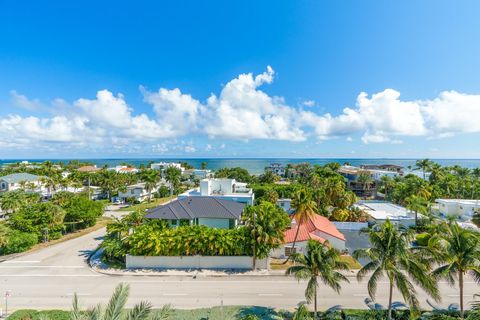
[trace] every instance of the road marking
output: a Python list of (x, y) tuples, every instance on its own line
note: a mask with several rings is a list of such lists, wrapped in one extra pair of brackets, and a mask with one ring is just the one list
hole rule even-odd
[(6, 269), (19, 268), (33, 268), (31, 269), (38, 268), (59, 268), (72, 269), (76, 269), (85, 268), (85, 266), (27, 266), (23, 265), (19, 266), (4, 266), (0, 265), (0, 268)]
[(259, 293), (258, 296), (281, 296), (284, 294), (276, 293)]
[(100, 277), (103, 275), (95, 274), (0, 274), (0, 278), (5, 277)]
[(8, 260), (10, 261), (4, 261), (3, 264), (20, 263), (39, 263), (42, 261), (40, 260), (33, 260), (29, 261), (25, 260), (16, 260), (18, 261), (12, 260)]
[(189, 294), (185, 293), (163, 293), (164, 296), (186, 296)]
[(78, 296), (91, 296), (91, 294), (85, 293), (68, 293), (67, 296), (74, 296), (76, 294)]

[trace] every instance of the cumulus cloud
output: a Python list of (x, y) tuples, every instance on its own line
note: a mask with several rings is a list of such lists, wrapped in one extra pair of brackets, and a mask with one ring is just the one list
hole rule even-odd
[[(194, 134), (214, 138), (243, 140), (262, 139), (296, 141), (303, 141), (309, 138), (323, 140), (341, 137), (349, 141), (358, 136), (363, 143), (401, 143), (404, 137), (418, 137), (435, 138), (460, 134), (480, 132), (477, 120), (480, 116), (480, 95), (467, 94), (446, 90), (433, 99), (421, 100), (402, 100), (399, 91), (388, 89), (374, 94), (360, 93), (352, 107), (346, 107), (339, 113), (319, 113), (305, 107), (314, 105), (314, 101), (304, 101), (300, 107), (289, 106), (282, 97), (272, 96), (263, 91), (263, 87), (273, 82), (276, 72), (269, 66), (266, 71), (257, 75), (251, 73), (241, 74), (227, 83), (218, 94), (212, 94), (205, 100), (195, 98), (177, 88), (172, 89), (160, 88), (157, 92), (140, 87), (144, 102), (152, 107), (150, 115), (135, 112), (122, 94), (115, 94), (107, 90), (99, 90), (93, 98), (80, 98), (70, 103), (59, 98), (50, 103), (50, 110), (55, 110), (50, 117), (23, 116), (12, 114), (0, 117), (0, 146), (7, 148), (49, 146), (59, 144), (84, 148), (93, 144), (100, 148), (111, 147), (118, 150), (125, 148), (133, 152), (142, 144), (153, 152), (195, 152), (199, 149), (192, 142), (165, 142), (165, 139), (173, 139)], [(10, 94), (14, 105), (33, 111), (42, 105), (40, 101), (30, 99), (12, 90)], [(208, 151), (214, 149), (210, 143), (203, 150)], [(223, 143), (218, 149), (226, 148)]]

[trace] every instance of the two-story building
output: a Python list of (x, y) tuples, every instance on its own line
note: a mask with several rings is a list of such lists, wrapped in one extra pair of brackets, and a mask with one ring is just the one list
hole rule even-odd
[(200, 187), (186, 191), (178, 196), (179, 199), (190, 197), (196, 197), (200, 196), (205, 197), (213, 197), (253, 205), (254, 201), (254, 194), (251, 188), (247, 188), (247, 183), (238, 182), (234, 179), (222, 179), (224, 178), (215, 179), (209, 178), (211, 179), (204, 179), (200, 181)]
[(42, 193), (45, 191), (42, 184), (41, 179), (39, 176), (27, 173), (15, 173), (4, 176), (0, 177), (0, 192), (12, 191), (20, 189), (24, 189), (26, 191)]
[(126, 202), (130, 199), (134, 199), (137, 201), (142, 202), (149, 199), (149, 197), (153, 198), (155, 192), (157, 192), (159, 188), (159, 185), (155, 186), (152, 190), (148, 191), (146, 188), (146, 184), (144, 183), (138, 183), (131, 185), (127, 186), (125, 191), (119, 191), (118, 196), (118, 200), (122, 202)]
[(449, 216), (453, 216), (466, 220), (470, 220), (475, 213), (480, 213), (480, 200), (476, 199), (436, 199), (435, 201), (437, 204), (439, 213), (445, 217)]

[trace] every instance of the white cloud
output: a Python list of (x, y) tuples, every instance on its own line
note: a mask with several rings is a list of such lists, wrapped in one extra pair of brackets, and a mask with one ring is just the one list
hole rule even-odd
[(41, 108), (42, 105), (38, 99), (29, 99), (24, 95), (18, 93), (14, 90), (10, 91), (11, 100), (12, 104), (21, 108), (31, 111), (36, 111)]
[[(0, 117), (0, 147), (5, 148), (49, 148), (61, 144), (63, 148), (81, 148), (94, 147), (101, 150), (106, 148), (123, 149), (133, 152), (142, 145), (153, 152), (196, 152), (197, 148), (191, 142), (165, 143), (165, 139), (187, 137), (192, 134), (214, 138), (243, 140), (262, 139), (303, 141), (313, 136), (318, 141), (341, 137), (351, 142), (358, 135), (363, 143), (402, 143), (402, 138), (420, 136), (428, 138), (438, 138), (460, 134), (480, 132), (480, 127), (477, 122), (480, 117), (480, 95), (466, 94), (448, 90), (429, 100), (402, 100), (398, 91), (389, 89), (370, 95), (363, 92), (358, 95), (354, 107), (344, 108), (339, 114), (319, 113), (300, 107), (290, 107), (282, 97), (268, 95), (259, 88), (273, 82), (275, 73), (270, 66), (266, 71), (258, 75), (242, 74), (227, 83), (218, 95), (212, 94), (203, 102), (176, 88), (171, 90), (164, 88), (152, 92), (140, 86), (145, 102), (151, 106), (153, 116), (136, 112), (127, 102), (122, 94), (114, 94), (107, 90), (100, 90), (93, 99), (81, 98), (70, 103), (61, 99), (52, 100), (49, 109), (53, 112), (50, 117), (22, 116), (13, 114)], [(12, 103), (32, 111), (43, 105), (39, 102), (11, 90)], [(303, 101), (304, 106), (314, 105), (314, 101)], [(213, 150), (213, 145), (207, 144), (205, 150)], [(226, 144), (221, 144), (217, 149), (224, 149)]]
[(311, 107), (315, 106), (315, 101), (313, 100), (306, 100), (302, 102), (302, 105), (307, 107)]

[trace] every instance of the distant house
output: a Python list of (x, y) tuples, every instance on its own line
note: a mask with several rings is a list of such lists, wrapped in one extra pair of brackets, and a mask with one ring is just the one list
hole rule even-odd
[(475, 213), (480, 213), (480, 200), (476, 199), (471, 200), (469, 199), (436, 199), (435, 201), (438, 205), (439, 213), (443, 216), (452, 216), (459, 217), (463, 219), (468, 220), (472, 218)]
[(30, 184), (34, 187), (29, 191), (42, 193), (40, 192), (46, 191), (42, 188), (41, 177), (27, 173), (15, 173), (0, 177), (0, 192), (12, 191), (24, 188), (25, 182)]
[(184, 176), (193, 176), (197, 179), (203, 179), (212, 177), (213, 175), (212, 171), (207, 169), (186, 169), (183, 173)]
[(229, 200), (220, 199), (212, 197), (200, 197), (188, 197), (176, 200), (164, 205), (151, 209), (147, 211), (146, 219), (155, 219), (166, 220), (171, 226), (190, 225), (203, 225), (215, 228), (227, 229), (235, 227), (239, 222), (240, 218), (245, 206), (245, 204)]
[[(377, 193), (377, 184), (381, 180), (383, 176), (387, 176), (393, 179), (394, 178), (402, 174), (395, 170), (366, 169), (367, 166), (359, 167), (343, 165), (336, 171), (345, 178), (347, 185), (358, 197), (365, 198), (375, 198)], [(363, 173), (369, 176), (371, 180), (371, 184), (364, 184), (359, 178)]]
[(283, 209), (283, 210), (289, 214), (291, 214), (295, 211), (292, 207), (291, 204), (292, 200), (289, 198), (279, 198), (276, 202), (277, 206), (278, 206)]
[(78, 168), (77, 171), (80, 172), (95, 172), (101, 170), (100, 168), (99, 168), (95, 165), (86, 165), (88, 166), (83, 166)]
[(283, 177), (285, 176), (287, 170), (285, 166), (283, 166), (279, 163), (271, 163), (270, 166), (265, 167), (265, 171), (267, 172), (271, 172), (276, 175)]
[(118, 195), (118, 199), (122, 202), (126, 202), (129, 199), (134, 199), (137, 201), (142, 202), (149, 199), (149, 195), (153, 198), (154, 193), (158, 191), (159, 187), (158, 185), (149, 192), (147, 190), (145, 187), (146, 183), (138, 183), (136, 184), (130, 185), (126, 187), (126, 191), (119, 191)]
[[(404, 207), (387, 201), (366, 200), (362, 200), (353, 205), (361, 209), (371, 217), (371, 222), (382, 224), (388, 219), (394, 224), (398, 226), (402, 226), (407, 227), (415, 225), (415, 220), (414, 213), (410, 212)], [(418, 216), (421, 217), (420, 213)]]
[(113, 171), (114, 171), (118, 173), (135, 173), (139, 172), (139, 169), (131, 167), (125, 166), (115, 166), (117, 167), (109, 168), (107, 169)]
[[(291, 226), (284, 234), (284, 243), (276, 250), (272, 251), (271, 256), (277, 258), (284, 258), (294, 253), (305, 253), (308, 240), (314, 240), (323, 244), (328, 240), (329, 245), (338, 250), (341, 251), (345, 250), (345, 244), (346, 240), (344, 235), (339, 231), (334, 224), (325, 217), (320, 215), (316, 215), (305, 223), (298, 225), (293, 217), (292, 218)], [(298, 229), (298, 235), (296, 240), (295, 247), (293, 247), (293, 243)]]
[(183, 173), (184, 169), (185, 170), (181, 164), (180, 163), (170, 162), (161, 162), (157, 163), (152, 163), (150, 166), (151, 169), (163, 171), (170, 167), (173, 167), (178, 169)]
[(361, 170), (362, 169), (369, 170), (374, 170), (387, 171), (396, 172), (400, 174), (403, 174), (403, 171), (404, 167), (402, 166), (390, 164), (382, 164), (376, 165), (370, 164), (366, 164), (364, 165), (360, 165)]
[(178, 196), (179, 199), (183, 199), (189, 197), (213, 197), (221, 199), (230, 200), (251, 205), (254, 203), (254, 194), (251, 188), (248, 188), (246, 183), (238, 182), (234, 179), (214, 179), (210, 178), (208, 179), (204, 179), (200, 181), (200, 187), (186, 191)]

